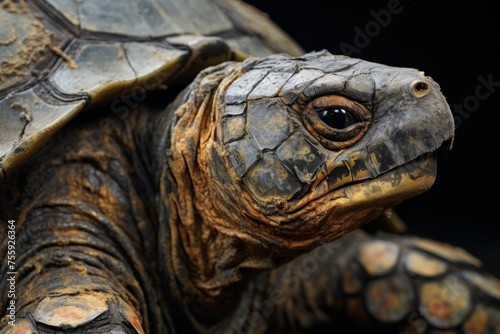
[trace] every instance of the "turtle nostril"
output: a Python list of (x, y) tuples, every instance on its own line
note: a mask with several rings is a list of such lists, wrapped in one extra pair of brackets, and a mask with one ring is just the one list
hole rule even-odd
[(430, 92), (430, 88), (428, 84), (423, 81), (417, 80), (411, 83), (411, 90), (415, 97), (420, 98), (426, 95)]

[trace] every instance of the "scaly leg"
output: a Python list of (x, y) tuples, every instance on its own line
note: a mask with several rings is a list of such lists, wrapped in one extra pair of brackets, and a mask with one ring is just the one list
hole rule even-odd
[[(75, 333), (144, 333), (143, 328), (160, 328), (162, 322), (159, 308), (150, 307), (155, 297), (154, 291), (155, 283), (144, 259), (154, 267), (155, 236), (149, 233), (148, 220), (143, 214), (133, 188), (123, 175), (127, 165), (113, 163), (104, 150), (92, 148), (88, 150), (73, 151), (64, 156), (59, 155), (60, 147), (51, 147), (49, 152), (42, 153), (41, 158), (33, 162), (30, 172), (17, 178), (17, 185), (12, 189), (23, 189), (17, 195), (19, 203), (17, 212), (2, 210), (3, 219), (15, 219), (16, 240), (15, 249), (15, 299), (7, 297), (10, 271), (5, 262), (0, 269), (0, 290), (4, 292), (0, 304), (4, 316), (0, 325), (1, 333), (49, 333), (64, 331)], [(15, 300), (15, 318), (11, 317), (8, 308)], [(0, 249), (6, 260), (7, 243), (5, 239)], [(119, 155), (119, 150), (110, 154)], [(151, 289), (144, 292), (144, 286)]]
[(460, 248), (418, 237), (383, 234), (376, 236), (361, 232), (356, 232), (332, 243), (324, 245), (273, 271), (269, 276), (263, 275), (256, 280), (251, 288), (257, 296), (249, 308), (239, 314), (240, 320), (233, 323), (231, 329), (234, 333), (272, 332), (302, 333), (310, 331), (316, 333), (321, 329), (331, 333), (448, 333), (500, 333), (500, 281), (480, 268), (481, 262)]

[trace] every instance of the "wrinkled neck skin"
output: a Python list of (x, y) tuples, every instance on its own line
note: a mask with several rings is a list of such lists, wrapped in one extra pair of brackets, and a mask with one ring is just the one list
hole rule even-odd
[(188, 88), (188, 94), (197, 94), (196, 98), (182, 98), (183, 92), (154, 123), (153, 136), (151, 147), (156, 149), (156, 164), (154, 173), (158, 188), (159, 236), (161, 260), (163, 266), (161, 274), (166, 283), (165, 294), (184, 306), (188, 318), (186, 322), (197, 324), (198, 330), (202, 331), (230, 315), (236, 308), (240, 301), (240, 294), (247, 282), (261, 272), (272, 269), (292, 257), (292, 253), (286, 254), (281, 251), (272, 252), (261, 243), (244, 240), (226, 231), (222, 232), (215, 227), (214, 221), (221, 218), (218, 214), (221, 205), (209, 190), (209, 183), (214, 183), (204, 171), (208, 170), (207, 161), (200, 160), (200, 152), (206, 149), (208, 123), (210, 120), (213, 95), (218, 81), (222, 80), (226, 75), (224, 70), (214, 72), (208, 81), (209, 85), (203, 85), (204, 77), (193, 83), (194, 87)]

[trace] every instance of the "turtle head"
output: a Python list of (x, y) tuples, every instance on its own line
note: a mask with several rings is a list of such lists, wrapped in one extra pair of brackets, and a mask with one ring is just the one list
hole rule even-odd
[(212, 101), (211, 122), (213, 126), (207, 138), (202, 162), (208, 167), (212, 200), (211, 210), (220, 218), (215, 227), (226, 233), (272, 245), (292, 249), (309, 249), (323, 242), (333, 240), (369, 221), (404, 200), (422, 193), (432, 186), (436, 173), (435, 151), (453, 138), (454, 126), (451, 111), (437, 84), (430, 78), (415, 69), (397, 68), (332, 54), (322, 51), (294, 58), (283, 55), (248, 60), (221, 81)]

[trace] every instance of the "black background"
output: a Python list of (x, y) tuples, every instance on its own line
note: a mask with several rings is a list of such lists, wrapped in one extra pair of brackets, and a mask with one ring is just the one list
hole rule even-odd
[[(248, 2), (265, 12), (307, 51), (326, 49), (335, 54), (346, 54), (354, 57), (395, 66), (416, 68), (424, 72), (438, 82), (454, 113), (458, 112), (456, 105), (461, 105), (468, 115), (460, 116), (462, 124), (456, 123), (456, 134), (452, 151), (439, 154), (437, 181), (427, 193), (400, 204), (396, 210), (409, 226), (409, 233), (416, 234), (447, 242), (464, 248), (482, 260), (490, 271), (500, 278), (499, 165), (499, 149), (500, 53), (500, 18), (492, 2), (478, 1), (449, 4), (437, 2), (415, 0), (358, 2), (354, 1), (316, 1), (252, 0)], [(390, 15), (390, 20), (382, 25), (376, 22), (373, 12), (380, 13), (393, 5), (399, 11)], [(370, 29), (369, 41), (356, 41), (356, 29), (366, 32)], [(349, 54), (339, 45), (358, 47), (358, 53)], [(487, 91), (479, 77), (496, 83)]]

